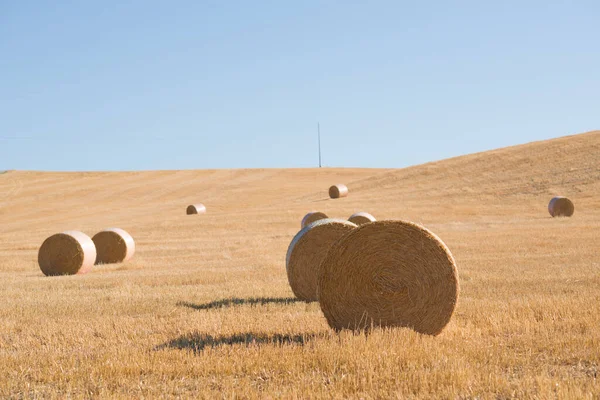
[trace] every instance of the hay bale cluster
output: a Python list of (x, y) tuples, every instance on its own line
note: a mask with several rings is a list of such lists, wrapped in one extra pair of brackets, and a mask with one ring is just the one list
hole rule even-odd
[[(457, 303), (459, 292), (459, 281), (456, 263), (450, 251), (440, 238), (423, 227), (408, 221), (377, 221), (370, 213), (358, 212), (348, 218), (348, 224), (343, 225), (341, 220), (327, 219), (324, 212), (314, 218), (326, 218), (312, 223), (306, 221), (313, 213), (307, 214), (302, 222), (302, 229), (294, 238), (288, 249), (286, 264), (289, 282), (295, 295), (305, 301), (318, 301), (328, 323), (334, 329), (368, 330), (372, 327), (409, 327), (423, 334), (438, 335), (451, 319)], [(552, 217), (571, 217), (574, 213), (574, 204), (569, 198), (558, 196), (549, 201), (548, 210)], [(329, 192), (331, 198), (345, 197), (349, 192), (344, 185), (333, 185)]]
[(455, 308), (459, 292), (458, 275), (455, 261), (445, 244), (432, 232), (414, 223), (403, 221), (376, 221), (371, 214), (360, 212), (352, 215), (348, 221), (325, 218), (308, 224), (292, 239), (286, 257), (286, 269), (290, 286), (298, 299), (305, 301), (319, 301), (322, 310), (330, 326), (334, 329), (368, 330), (372, 327), (409, 327), (420, 333), (438, 335), (450, 320)]
[(574, 205), (572, 201), (566, 197), (560, 196), (552, 198), (548, 205), (548, 211), (552, 217), (571, 217), (574, 213), (574, 209), (575, 209)]
[(38, 252), (38, 264), (42, 272), (47, 276), (84, 274), (90, 271), (95, 264), (104, 264), (125, 262), (132, 258), (135, 252), (135, 243), (132, 237), (124, 230), (117, 228), (109, 228), (98, 233), (92, 238), (79, 231), (68, 231), (49, 236), (42, 244)]
[[(319, 301), (321, 309), (329, 325), (336, 331), (347, 329), (358, 331), (379, 327), (409, 327), (420, 333), (434, 335), (441, 333), (453, 315), (459, 295), (459, 281), (456, 263), (450, 251), (440, 238), (422, 226), (406, 221), (377, 221), (373, 215), (362, 211), (351, 215), (347, 220), (333, 219), (323, 212), (314, 211), (305, 215), (301, 222), (301, 230), (295, 235), (288, 248), (286, 256), (286, 270), (289, 284), (296, 297), (304, 301)], [(100, 231), (92, 238), (79, 231), (67, 231), (50, 236), (42, 244), (38, 253), (38, 263), (43, 273), (48, 276), (85, 274), (96, 264), (118, 263), (130, 260), (135, 252), (135, 242), (127, 232), (117, 227)], [(571, 217), (574, 213), (574, 204), (569, 198), (559, 196), (552, 198), (547, 208), (552, 217)], [(337, 184), (329, 187), (329, 196), (333, 199), (348, 197), (348, 186)], [(206, 207), (199, 203), (187, 206), (186, 215), (206, 214)]]

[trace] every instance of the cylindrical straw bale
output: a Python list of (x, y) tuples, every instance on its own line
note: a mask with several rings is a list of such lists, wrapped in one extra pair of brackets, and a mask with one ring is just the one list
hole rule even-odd
[(570, 199), (560, 196), (555, 197), (549, 202), (548, 209), (549, 212), (552, 217), (571, 217), (574, 213), (574, 204)]
[(362, 225), (368, 223), (376, 221), (375, 217), (374, 216), (366, 212), (357, 212), (349, 217), (349, 221), (354, 223), (358, 225)]
[(186, 214), (189, 215), (198, 214), (202, 214), (206, 213), (206, 207), (202, 204), (192, 204), (194, 205), (189, 205), (186, 210)]
[(343, 184), (336, 184), (338, 185), (334, 185), (329, 188), (329, 194), (330, 198), (335, 199), (343, 197), (347, 197), (349, 192), (347, 187)]
[(135, 243), (130, 234), (123, 230), (118, 228), (109, 228), (97, 233), (92, 239), (95, 244), (97, 252), (96, 264), (108, 264), (124, 262), (132, 258), (135, 252)]
[(409, 327), (421, 333), (433, 335), (439, 334), (450, 320), (457, 302), (459, 291), (458, 274), (454, 258), (444, 243), (433, 233), (415, 223), (400, 221), (377, 221), (359, 227), (346, 235), (332, 246), (321, 264), (318, 285), (318, 294), (321, 308), (330, 326), (335, 329), (368, 330), (372, 327)]
[(305, 215), (301, 222), (301, 228), (303, 228), (312, 223), (319, 220), (328, 218), (328, 217), (325, 213), (317, 211), (313, 211)]
[(50, 236), (44, 241), (39, 250), (38, 255), (38, 263), (42, 272), (48, 276), (84, 274), (89, 271), (93, 267), (96, 256), (96, 249), (94, 243), (90, 237), (83, 233), (78, 231), (67, 231)]
[(286, 269), (289, 283), (294, 293), (298, 299), (309, 302), (318, 300), (317, 295), (317, 281), (319, 274), (319, 268), (321, 263), (327, 252), (334, 242), (357, 227), (358, 226), (346, 220), (326, 219), (322, 219), (308, 225), (299, 232), (293, 239), (288, 249), (286, 259)]

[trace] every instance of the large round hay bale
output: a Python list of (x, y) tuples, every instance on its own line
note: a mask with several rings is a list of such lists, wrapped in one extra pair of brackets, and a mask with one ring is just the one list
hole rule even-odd
[(206, 213), (206, 207), (202, 204), (192, 204), (194, 205), (189, 205), (186, 210), (186, 214), (189, 215), (198, 214), (202, 214)]
[(336, 184), (338, 185), (334, 185), (329, 188), (329, 194), (330, 198), (335, 199), (343, 197), (347, 197), (348, 193), (349, 193), (348, 189), (345, 185), (341, 184)]
[(349, 217), (349, 221), (354, 223), (358, 225), (362, 225), (368, 223), (376, 221), (375, 217), (374, 216), (366, 212), (357, 212)]
[(334, 242), (357, 227), (358, 226), (346, 220), (326, 219), (322, 219), (308, 225), (299, 232), (293, 239), (288, 249), (286, 257), (286, 269), (289, 283), (294, 293), (298, 299), (309, 302), (318, 300), (317, 295), (317, 282), (319, 274), (319, 270), (321, 262)]
[(555, 197), (549, 202), (548, 209), (549, 212), (552, 217), (571, 217), (574, 213), (574, 204), (570, 199), (560, 196)]
[(38, 263), (42, 272), (48, 276), (84, 274), (93, 267), (96, 256), (96, 249), (94, 243), (90, 237), (83, 233), (78, 231), (67, 231), (50, 236), (44, 241), (39, 250), (38, 255)]
[(379, 221), (360, 226), (335, 243), (328, 252), (320, 267), (318, 294), (321, 308), (330, 326), (335, 329), (369, 330), (372, 326), (387, 327), (409, 327), (423, 334), (438, 335), (448, 323), (455, 309), (459, 292), (458, 275), (454, 258), (444, 243), (432, 232), (414, 223), (401, 221)]
[(301, 228), (303, 228), (312, 223), (319, 220), (329, 218), (326, 214), (322, 212), (315, 211), (309, 213), (304, 216), (301, 222)]
[(132, 258), (135, 252), (135, 243), (132, 237), (124, 230), (117, 228), (109, 228), (111, 229), (106, 229), (94, 235), (92, 239), (96, 247), (97, 255), (95, 263), (98, 264), (108, 264), (124, 262)]

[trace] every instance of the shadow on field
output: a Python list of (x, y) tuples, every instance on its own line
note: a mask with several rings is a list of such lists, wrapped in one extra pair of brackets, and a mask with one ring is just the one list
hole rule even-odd
[(258, 297), (260, 298), (232, 298), (224, 299), (202, 304), (197, 304), (186, 302), (178, 302), (176, 306), (181, 306), (191, 308), (197, 310), (207, 310), (216, 309), (238, 305), (249, 305), (253, 306), (271, 304), (290, 304), (302, 301), (298, 299), (290, 297), (286, 298)]
[(258, 345), (274, 345), (278, 346), (291, 345), (297, 345), (302, 346), (315, 338), (316, 334), (298, 334), (294, 335), (286, 334), (270, 334), (272, 335), (253, 333), (242, 333), (229, 336), (213, 336), (209, 334), (204, 334), (196, 333), (194, 334), (185, 335), (164, 344), (155, 347), (155, 350), (172, 349), (187, 350), (191, 350), (195, 352), (202, 352), (206, 347), (213, 348), (220, 347), (225, 345), (230, 346), (240, 344), (244, 344), (248, 347)]

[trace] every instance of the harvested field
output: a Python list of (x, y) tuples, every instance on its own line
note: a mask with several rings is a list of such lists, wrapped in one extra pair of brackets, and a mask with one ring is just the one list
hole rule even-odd
[[(89, 398), (221, 397), (276, 398), (571, 398), (596, 399), (600, 394), (600, 262), (598, 255), (600, 224), (600, 131), (450, 159), (403, 169), (283, 169), (72, 173), (12, 172), (0, 176), (0, 343), (0, 397)], [(329, 327), (318, 304), (296, 301), (288, 284), (285, 265), (286, 251), (308, 209), (343, 217), (366, 209), (380, 220), (399, 219), (418, 222), (443, 239), (457, 261), (461, 295), (452, 318), (440, 336), (421, 335), (408, 328), (376, 329), (368, 336), (343, 332), (338, 336)], [(127, 263), (101, 266), (81, 276), (44, 277), (37, 264), (37, 252), (44, 239), (57, 232), (76, 229), (90, 235), (107, 226), (124, 226), (136, 241), (136, 256)], [(547, 201), (558, 193), (572, 199), (578, 210), (571, 218), (551, 218)], [(194, 204), (200, 195), (212, 211), (201, 218), (186, 217), (181, 205)], [(331, 202), (325, 190), (333, 182), (346, 182), (352, 196)]]

